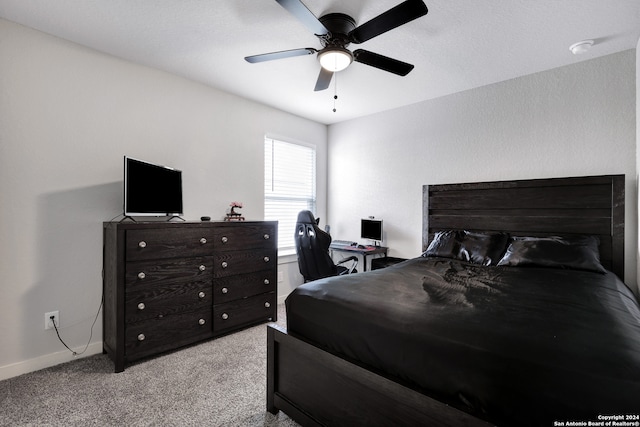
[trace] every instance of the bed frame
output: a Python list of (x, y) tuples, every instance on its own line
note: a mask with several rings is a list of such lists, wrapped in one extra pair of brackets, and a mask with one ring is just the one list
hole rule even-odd
[[(591, 234), (600, 237), (601, 264), (624, 279), (624, 175), (508, 181), (423, 186), (423, 251), (431, 238), (438, 229), (495, 230), (507, 231), (513, 235)], [(387, 426), (391, 425), (483, 426), (490, 425), (483, 420), (442, 402), (393, 378), (322, 349), (300, 338), (288, 335), (286, 329), (278, 326), (268, 326), (267, 393), (267, 410), (274, 414), (281, 410), (303, 426), (348, 425)]]

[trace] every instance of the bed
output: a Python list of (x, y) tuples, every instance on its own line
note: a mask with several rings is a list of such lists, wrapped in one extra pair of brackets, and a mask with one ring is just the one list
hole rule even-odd
[[(338, 278), (327, 278), (300, 286), (287, 299), (287, 328), (268, 326), (267, 409), (274, 414), (281, 409), (302, 425), (524, 425), (537, 426), (576, 422), (625, 421), (637, 423), (640, 391), (640, 309), (635, 295), (623, 284), (624, 268), (624, 175), (423, 186), (423, 255), (384, 269)], [(568, 241), (572, 252), (570, 258), (561, 258)]]

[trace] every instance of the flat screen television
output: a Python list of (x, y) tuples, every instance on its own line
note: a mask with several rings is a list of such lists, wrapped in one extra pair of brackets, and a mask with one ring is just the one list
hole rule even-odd
[(172, 168), (135, 159), (125, 156), (124, 161), (124, 215), (129, 216), (176, 216), (183, 215), (182, 180), (182, 172)]
[(382, 220), (378, 220), (370, 218), (368, 219), (361, 219), (361, 239), (368, 239), (376, 241), (383, 241), (383, 224)]

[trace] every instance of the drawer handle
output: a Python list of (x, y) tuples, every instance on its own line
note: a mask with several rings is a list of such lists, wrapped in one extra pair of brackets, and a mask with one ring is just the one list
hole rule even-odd
[(139, 247), (141, 248), (145, 248), (147, 245), (145, 241), (140, 241), (138, 244)]
[(223, 313), (221, 317), (222, 317), (223, 320), (227, 320), (229, 317), (230, 316), (226, 313)]
[(265, 233), (263, 236), (263, 237), (265, 240), (269, 240), (270, 239), (270, 235)]
[(223, 294), (227, 294), (228, 292), (228, 288), (224, 287), (221, 289), (221, 291)]
[(201, 319), (203, 318), (199, 319), (198, 323), (200, 324), (198, 325), (204, 325), (206, 323), (205, 319)]
[(145, 336), (144, 334), (139, 334), (137, 337), (138, 341), (144, 341), (146, 337)]
[(264, 279), (263, 283), (266, 285), (269, 285), (270, 283), (269, 279)]
[(267, 256), (266, 255), (263, 259), (265, 263), (268, 263), (270, 260), (271, 259)]
[(269, 302), (265, 302), (264, 306), (267, 308), (271, 308), (269, 307), (271, 306)]
[(203, 237), (200, 239), (200, 243), (203, 245), (207, 243), (207, 239)]
[(142, 280), (143, 279), (145, 279), (146, 275), (144, 272), (139, 272), (137, 276), (138, 278)]
[(204, 271), (206, 270), (206, 266), (204, 265), (200, 265), (199, 268), (200, 271)]
[(227, 268), (228, 266), (227, 262), (222, 262), (221, 264), (222, 268)]
[(146, 306), (144, 306), (146, 305), (142, 302), (138, 304), (137, 307), (140, 310), (144, 310)]
[(200, 293), (199, 291), (198, 297), (201, 299), (205, 297), (206, 296), (205, 292), (201, 291)]
[(228, 242), (228, 238), (225, 236), (224, 235), (221, 239), (222, 244), (223, 243), (227, 243)]

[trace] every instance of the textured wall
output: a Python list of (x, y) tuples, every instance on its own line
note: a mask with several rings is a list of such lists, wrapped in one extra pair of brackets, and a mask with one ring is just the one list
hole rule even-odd
[[(635, 90), (636, 100), (636, 163), (635, 184), (634, 194), (638, 195), (638, 187), (640, 181), (638, 171), (638, 164), (640, 164), (640, 150), (637, 148), (640, 141), (640, 126), (637, 124), (640, 123), (640, 96), (638, 96), (640, 85), (640, 57), (637, 53), (640, 48), (640, 39), (636, 49), (636, 86)], [(640, 277), (640, 234), (636, 238), (636, 244), (634, 248), (634, 253), (636, 257), (637, 267), (637, 277)], [(636, 208), (636, 218), (637, 224), (640, 224), (640, 196)], [(640, 292), (640, 284), (638, 284), (639, 294)], [(640, 233), (640, 227), (638, 227), (638, 232)]]

